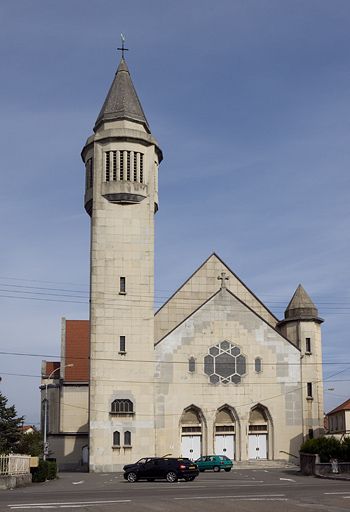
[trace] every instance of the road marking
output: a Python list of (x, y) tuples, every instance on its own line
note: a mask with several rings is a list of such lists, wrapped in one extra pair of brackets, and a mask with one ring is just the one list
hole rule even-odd
[(98, 501), (76, 502), (66, 502), (44, 503), (37, 503), (23, 504), (7, 505), (11, 509), (20, 509), (43, 508), (60, 508), (75, 507), (90, 506), (98, 504), (122, 503), (130, 502), (132, 500), (106, 500), (102, 501)]
[(350, 491), (345, 491), (341, 492), (325, 492), (322, 494), (329, 495), (337, 495), (346, 494), (350, 494)]
[(252, 499), (273, 498), (282, 498), (286, 495), (282, 494), (276, 494), (268, 495), (262, 494), (260, 495), (232, 495), (210, 496), (204, 496), (186, 497), (172, 498), (175, 500), (187, 500), (208, 499), (221, 499), (225, 498), (246, 499)]
[(280, 478), (281, 481), (285, 481), (296, 482), (295, 480), (287, 478)]
[(78, 485), (84, 483), (83, 479), (82, 481), (74, 482), (71, 483), (74, 485)]

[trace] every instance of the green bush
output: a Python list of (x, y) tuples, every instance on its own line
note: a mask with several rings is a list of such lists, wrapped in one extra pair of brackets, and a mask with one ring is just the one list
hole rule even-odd
[(346, 462), (350, 462), (350, 438), (345, 438), (342, 442), (334, 437), (322, 437), (315, 439), (310, 439), (304, 442), (300, 448), (300, 452), (307, 453), (315, 454), (319, 454), (321, 462), (329, 462), (333, 458)]
[(50, 480), (57, 478), (57, 465), (56, 461), (47, 461), (48, 466), (48, 470), (47, 479)]
[(38, 467), (34, 468), (33, 467), (31, 471), (32, 475), (32, 482), (44, 482), (47, 480), (48, 476), (48, 462), (41, 459), (39, 461)]
[(350, 462), (350, 437), (346, 437), (342, 442), (341, 447), (341, 459), (345, 462)]

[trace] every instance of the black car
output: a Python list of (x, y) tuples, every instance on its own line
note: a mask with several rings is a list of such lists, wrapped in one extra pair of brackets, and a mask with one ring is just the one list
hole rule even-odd
[(192, 481), (198, 476), (199, 472), (197, 465), (187, 458), (143, 458), (133, 464), (124, 465), (124, 478), (130, 482), (136, 482), (137, 480), (144, 479), (148, 481), (153, 481), (156, 479), (165, 479), (169, 482), (175, 482), (179, 479), (183, 479), (186, 481)]

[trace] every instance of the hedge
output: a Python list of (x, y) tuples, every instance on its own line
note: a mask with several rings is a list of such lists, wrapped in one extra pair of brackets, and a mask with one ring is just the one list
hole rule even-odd
[(49, 461), (40, 459), (39, 462), (38, 467), (34, 468), (33, 467), (31, 471), (32, 475), (32, 482), (43, 482), (47, 480), (51, 480), (57, 478), (57, 465), (55, 461)]
[(320, 457), (320, 461), (325, 463), (330, 461), (330, 459), (334, 458), (344, 462), (350, 462), (350, 438), (345, 438), (342, 442), (334, 437), (322, 437), (318, 438), (310, 439), (303, 443), (299, 451), (305, 453), (318, 454)]

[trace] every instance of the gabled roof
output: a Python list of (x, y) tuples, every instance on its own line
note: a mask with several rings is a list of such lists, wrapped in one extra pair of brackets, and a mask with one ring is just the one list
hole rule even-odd
[(155, 344), (178, 325), (194, 311), (219, 290), (220, 286), (218, 278), (223, 271), (230, 278), (226, 283), (227, 288), (259, 315), (274, 328), (277, 324), (278, 320), (273, 314), (220, 258), (216, 253), (212, 253), (204, 262), (180, 287), (163, 305), (155, 314)]
[[(219, 289), (186, 317), (180, 323), (175, 326), (167, 334), (154, 344), (157, 346), (164, 341), (165, 341), (168, 336), (196, 314), (217, 297), (223, 296), (220, 294), (226, 293), (232, 300), (236, 301), (236, 304), (240, 304), (247, 312), (256, 317), (256, 319), (262, 322), (276, 333), (280, 339), (287, 343), (300, 352), (300, 349), (273, 326), (262, 316), (256, 312), (253, 308), (248, 305), (231, 291), (227, 288)], [(232, 310), (229, 308), (227, 308), (227, 313), (232, 315)], [(237, 311), (238, 315), (239, 313), (238, 309)]]
[(343, 403), (328, 413), (327, 412), (327, 416), (331, 414), (345, 410), (350, 410), (350, 398)]
[(149, 126), (130, 76), (129, 70), (125, 60), (122, 57), (113, 81), (101, 110), (97, 118), (94, 129), (95, 132), (102, 122), (106, 121), (123, 120), (123, 119), (133, 121), (142, 124), (148, 133), (151, 133)]
[(285, 319), (297, 319), (318, 318), (318, 310), (314, 303), (301, 284), (299, 284), (292, 298), (285, 311)]

